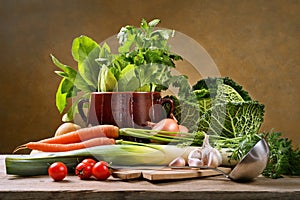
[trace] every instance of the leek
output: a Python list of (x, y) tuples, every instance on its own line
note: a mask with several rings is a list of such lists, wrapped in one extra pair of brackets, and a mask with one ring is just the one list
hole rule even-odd
[(49, 166), (54, 162), (60, 161), (66, 164), (70, 173), (74, 172), (75, 166), (85, 158), (92, 157), (98, 160), (103, 160), (111, 164), (112, 167), (119, 166), (166, 166), (174, 159), (179, 156), (187, 157), (188, 153), (195, 147), (180, 147), (177, 145), (166, 145), (146, 144), (124, 141), (119, 141), (117, 145), (113, 145), (99, 146), (83, 149), (65, 152), (51, 153), (43, 152), (30, 155), (11, 155), (6, 157), (5, 161), (7, 174), (10, 174), (24, 176), (29, 176), (46, 175)]

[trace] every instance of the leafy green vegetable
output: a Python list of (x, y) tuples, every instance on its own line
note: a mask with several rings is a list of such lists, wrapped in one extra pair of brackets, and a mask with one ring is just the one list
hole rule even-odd
[(87, 83), (89, 85), (95, 90), (97, 87), (98, 74), (100, 69), (98, 63), (97, 65), (96, 59), (99, 57), (100, 47), (97, 43), (90, 38), (86, 36), (81, 36), (79, 37), (78, 37), (73, 40), (72, 49), (72, 53), (74, 60), (78, 62), (78, 70), (80, 74)]
[(219, 103), (214, 105), (200, 118), (198, 127), (200, 131), (201, 130), (208, 133), (208, 134), (219, 135), (224, 137), (231, 138), (242, 136), (245, 134), (254, 134), (258, 133), (260, 127), (263, 121), (264, 111), (264, 105), (260, 104), (255, 101), (248, 101), (246, 102), (235, 102)]
[(128, 25), (122, 28), (121, 29), (117, 36), (121, 45), (119, 48), (119, 52), (121, 53), (125, 53), (130, 52), (133, 47), (135, 50), (140, 49), (158, 49), (169, 50), (169, 47), (167, 45), (167, 41), (169, 38), (174, 36), (174, 31), (170, 30), (154, 30), (155, 26), (156, 26), (160, 23), (160, 19), (155, 19), (149, 22), (149, 23), (144, 19), (142, 19), (140, 29), (135, 28), (137, 27), (130, 26)]
[(276, 132), (270, 131), (270, 133), (268, 133), (268, 141), (270, 148), (270, 156), (269, 161), (266, 168), (263, 173), (264, 176), (272, 178), (279, 178), (283, 176), (281, 175), (295, 175), (299, 176), (300, 174), (300, 151), (298, 147), (293, 149), (292, 145), (292, 141), (287, 138), (282, 138), (282, 133), (280, 132)]
[[(90, 92), (127, 91), (137, 91), (150, 92), (166, 90), (171, 86), (179, 88), (179, 95), (182, 95), (191, 89), (188, 84), (187, 77), (182, 75), (176, 76), (171, 74), (171, 70), (175, 67), (175, 61), (183, 59), (178, 55), (171, 53), (167, 42), (169, 38), (174, 36), (174, 31), (162, 29), (155, 29), (155, 27), (160, 21), (158, 18), (148, 22), (143, 18), (140, 28), (129, 26), (122, 27), (117, 37), (120, 45), (118, 54), (112, 54), (109, 46), (105, 43), (101, 46), (96, 43), (93, 39), (83, 35), (74, 39), (72, 45), (72, 53), (73, 59), (79, 64), (77, 65), (78, 71), (72, 68), (59, 62), (55, 57), (51, 55), (53, 63), (63, 71), (56, 71), (56, 73), (63, 78), (56, 92), (56, 105), (60, 113), (64, 112), (68, 105), (68, 98), (78, 97), (79, 100), (83, 98), (89, 98)], [(69, 121), (73, 120), (73, 116), (77, 111), (77, 105), (72, 104), (63, 117), (63, 121)]]
[(231, 79), (227, 77), (221, 77), (217, 78), (208, 78), (200, 80), (193, 86), (193, 91), (183, 99), (179, 99), (175, 101), (176, 109), (174, 114), (181, 124), (191, 128), (192, 131), (203, 131), (212, 134), (230, 138), (240, 136), (244, 134), (248, 134), (257, 133), (263, 121), (264, 113), (264, 105), (263, 105), (256, 101), (252, 100), (248, 93), (239, 85)]
[(300, 149), (292, 149), (292, 141), (282, 137), (280, 132), (259, 133), (259, 129), (263, 121), (264, 115), (264, 106), (257, 101), (253, 100), (247, 92), (238, 84), (228, 77), (220, 77), (218, 78), (208, 78), (200, 80), (193, 86), (193, 90), (191, 94), (182, 99), (172, 96), (171, 97), (174, 101), (176, 106), (175, 113), (176, 118), (179, 119), (180, 123), (190, 128), (193, 132), (195, 139), (191, 145), (202, 145), (203, 133), (204, 132), (210, 135), (211, 144), (220, 149), (223, 148), (229, 149), (229, 160), (240, 160), (261, 138), (266, 138), (270, 148), (270, 157), (266, 168), (263, 172), (263, 176), (271, 178), (278, 178), (284, 175), (300, 175)]
[[(234, 91), (233, 93), (237, 94), (245, 101), (250, 101), (252, 100), (250, 96), (247, 91), (246, 91), (237, 83), (230, 78), (228, 77), (207, 77), (209, 78), (202, 79), (197, 82), (193, 87), (193, 91), (202, 90), (200, 89), (206, 90), (206, 92), (204, 96), (203, 95), (201, 96), (202, 98), (207, 97), (214, 98), (216, 97), (218, 92), (227, 93), (228, 95), (232, 94), (232, 91)], [(221, 86), (219, 85), (224, 85), (228, 87), (226, 88), (231, 88), (230, 91), (221, 91), (219, 87)]]

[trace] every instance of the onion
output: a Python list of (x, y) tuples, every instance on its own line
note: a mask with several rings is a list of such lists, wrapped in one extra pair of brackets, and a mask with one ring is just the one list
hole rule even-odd
[[(156, 123), (148, 122), (148, 126), (151, 127), (154, 132), (153, 133), (154, 135), (157, 134), (172, 136), (176, 136), (178, 134), (167, 134), (159, 131), (177, 132), (179, 132), (179, 126), (175, 120), (174, 119), (166, 118)], [(158, 143), (165, 144), (165, 142), (153, 140), (149, 140), (153, 143)]]
[(164, 119), (159, 122), (153, 125), (152, 130), (161, 131), (178, 132), (179, 132), (179, 126), (175, 120), (168, 118), (166, 118)]

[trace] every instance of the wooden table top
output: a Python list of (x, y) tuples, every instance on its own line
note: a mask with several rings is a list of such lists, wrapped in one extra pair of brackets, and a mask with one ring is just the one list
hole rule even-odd
[(0, 155), (0, 199), (144, 199), (199, 199), (203, 200), (208, 199), (224, 199), (228, 200), (233, 199), (268, 199), (273, 197), (280, 198), (280, 200), (287, 199), (300, 199), (300, 177), (286, 177), (278, 179), (271, 179), (260, 176), (251, 182), (245, 183), (238, 183), (230, 180), (221, 175), (217, 176), (184, 180), (156, 182), (152, 182), (144, 180), (137, 180), (125, 181), (111, 177), (105, 181), (88, 180), (84, 181), (73, 175), (68, 175), (62, 182), (55, 182), (47, 176), (21, 177), (6, 174), (5, 169), (4, 155)]

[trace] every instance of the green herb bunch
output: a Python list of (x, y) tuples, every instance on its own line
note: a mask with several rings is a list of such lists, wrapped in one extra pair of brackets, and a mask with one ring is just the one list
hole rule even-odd
[(63, 117), (63, 121), (72, 121), (74, 115), (77, 111), (77, 105), (79, 100), (84, 99), (88, 99), (91, 92), (118, 92), (129, 91), (158, 92), (166, 90), (171, 86), (178, 87), (179, 89), (178, 95), (184, 95), (190, 88), (187, 77), (183, 75), (176, 76), (172, 75), (171, 71), (175, 66), (175, 61), (182, 60), (180, 56), (172, 53), (167, 42), (169, 38), (174, 37), (175, 31), (171, 30), (155, 28), (161, 20), (155, 19), (149, 22), (143, 19), (139, 28), (129, 25), (122, 27), (117, 36), (119, 43), (118, 54), (112, 54), (109, 45), (105, 43), (101, 46), (91, 38), (83, 35), (74, 39), (72, 45), (72, 54), (73, 58), (78, 64), (77, 66), (78, 70), (62, 63), (52, 55), (51, 56), (53, 63), (62, 70), (56, 72), (62, 79), (56, 93), (56, 105), (60, 113), (63, 113), (67, 108), (69, 98), (77, 97)]
[(282, 133), (278, 132), (270, 131), (267, 138), (270, 148), (270, 155), (268, 164), (263, 173), (264, 176), (272, 178), (279, 178), (283, 176), (284, 175), (292, 175), (300, 176), (300, 151), (298, 147), (294, 148), (293, 149), (292, 140), (282, 137)]

